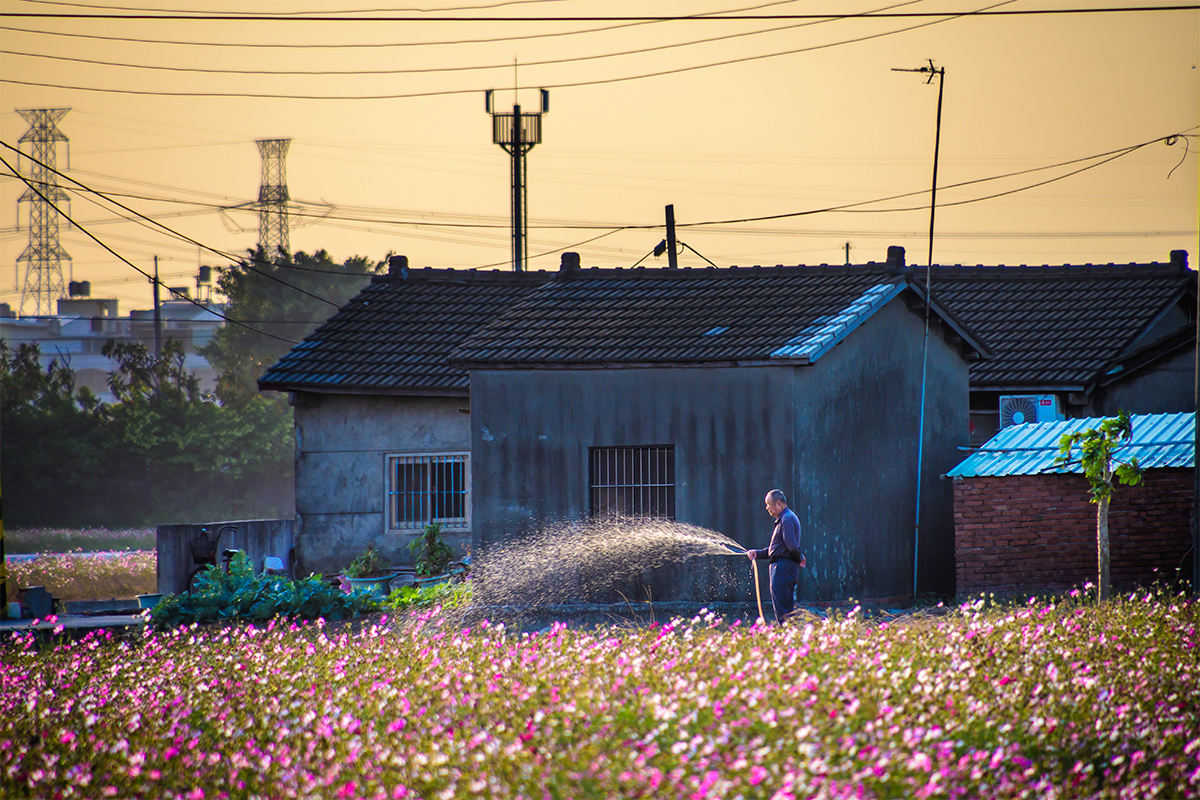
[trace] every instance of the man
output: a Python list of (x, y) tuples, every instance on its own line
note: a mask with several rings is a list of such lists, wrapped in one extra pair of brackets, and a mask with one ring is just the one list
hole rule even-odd
[(767, 560), (769, 564), (769, 579), (771, 598), (776, 620), (780, 622), (794, 610), (794, 592), (799, 576), (799, 569), (805, 566), (807, 560), (800, 552), (800, 526), (798, 518), (788, 507), (784, 493), (778, 489), (772, 489), (765, 497), (766, 509), (776, 521), (769, 546), (765, 551), (752, 549), (745, 551), (750, 560)]

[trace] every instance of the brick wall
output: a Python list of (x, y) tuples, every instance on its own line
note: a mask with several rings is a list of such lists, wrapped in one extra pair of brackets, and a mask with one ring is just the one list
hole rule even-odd
[[(1096, 552), (1096, 505), (1089, 503), (1088, 483), (1082, 475), (1049, 474), (1028, 476), (956, 478), (954, 484), (956, 590), (960, 595), (991, 591), (998, 594), (1064, 590), (1097, 579)], [(1191, 573), (1191, 521), (1193, 477), (1192, 469), (1157, 469), (1146, 471), (1142, 484), (1136, 487), (1116, 486), (1110, 510), (1110, 574), (1115, 591)]]

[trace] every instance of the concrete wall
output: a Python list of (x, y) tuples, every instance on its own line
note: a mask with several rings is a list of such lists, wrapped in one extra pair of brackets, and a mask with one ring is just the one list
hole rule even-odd
[[(471, 448), (468, 397), (398, 397), (341, 395), (297, 394), (295, 401), (296, 445), (297, 575), (313, 573), (332, 574), (342, 570), (369, 545), (373, 545), (394, 565), (410, 565), (414, 561), (408, 547), (417, 532), (386, 533), (386, 458), (389, 454), (463, 452)], [(470, 530), (447, 532), (445, 537), (459, 558), (464, 553), (463, 546), (470, 543)]]
[(1130, 377), (1093, 392), (1089, 416), (1112, 416), (1122, 409), (1136, 414), (1155, 413), (1190, 412), (1195, 410), (1195, 346), (1185, 348), (1150, 368), (1134, 373)]
[[(955, 479), (956, 566), (959, 594), (993, 592), (1001, 595), (1066, 590), (1097, 579), (1096, 505), (1090, 503), (1088, 483), (1081, 474), (1048, 474), (1032, 476), (990, 476)], [(1147, 469), (1141, 485), (1115, 487), (1109, 516), (1110, 576), (1116, 592), (1157, 581), (1170, 582), (1189, 579), (1192, 573), (1191, 530), (1193, 475), (1192, 469)]]
[(186, 592), (191, 574), (196, 568), (190, 543), (205, 530), (217, 535), (225, 524), (237, 526), (237, 530), (220, 536), (216, 543), (216, 564), (223, 566), (222, 549), (241, 549), (250, 559), (257, 573), (263, 570), (265, 556), (278, 557), (291, 574), (293, 565), (294, 524), (292, 519), (274, 519), (269, 520), (246, 520), (200, 523), (163, 524), (158, 526), (156, 534), (157, 566), (157, 592), (165, 594)]
[[(584, 370), (481, 370), (472, 372), (472, 438), (475, 547), (517, 540), (549, 521), (582, 519), (588, 516), (588, 447), (674, 444), (675, 448), (677, 520), (716, 530), (749, 547), (766, 547), (773, 524), (761, 501), (768, 488), (783, 488), (800, 519), (810, 568), (799, 589), (802, 599), (911, 595), (922, 320), (898, 299), (884, 308), (814, 365), (805, 367), (679, 368)], [(922, 589), (953, 589), (952, 487), (938, 478), (962, 457), (956, 447), (968, 443), (968, 365), (937, 335), (931, 337), (922, 517)], [(745, 601), (754, 599), (748, 564), (714, 556), (662, 568), (645, 577), (655, 600)], [(644, 598), (639, 586), (630, 586), (625, 596)]]

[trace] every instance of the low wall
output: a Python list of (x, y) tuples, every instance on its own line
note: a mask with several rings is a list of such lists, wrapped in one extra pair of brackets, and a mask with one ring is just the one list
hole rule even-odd
[(164, 524), (157, 527), (157, 590), (161, 593), (179, 593), (187, 590), (189, 577), (195, 568), (190, 543), (205, 530), (216, 532), (226, 525), (237, 525), (237, 531), (222, 535), (216, 546), (217, 564), (222, 564), (221, 551), (228, 548), (242, 550), (251, 560), (257, 573), (262, 571), (266, 557), (271, 556), (281, 559), (289, 576), (294, 575), (294, 523), (292, 519), (273, 519), (269, 520), (245, 520), (197, 523)]
[[(1089, 502), (1089, 485), (1083, 475), (1047, 474), (1031, 476), (990, 476), (954, 479), (956, 591), (960, 594), (994, 593), (1003, 594), (1064, 590), (1097, 580), (1096, 505)], [(1114, 490), (1109, 519), (1110, 577), (1115, 592), (1158, 581), (1173, 581), (1191, 576), (1191, 516), (1193, 500), (1193, 473), (1191, 469), (1155, 469), (1146, 471), (1142, 484), (1135, 487), (1118, 485)]]

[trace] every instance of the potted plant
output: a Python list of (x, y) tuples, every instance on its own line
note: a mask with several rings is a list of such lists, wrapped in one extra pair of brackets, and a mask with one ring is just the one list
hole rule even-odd
[(415, 558), (417, 575), (424, 577), (429, 577), (439, 575), (445, 571), (451, 560), (453, 552), (442, 536), (440, 524), (434, 523), (426, 527), (422, 535), (408, 545)]
[(352, 589), (367, 588), (373, 593), (382, 596), (386, 596), (392, 576), (392, 571), (373, 544), (372, 544), (343, 571), (342, 576)]

